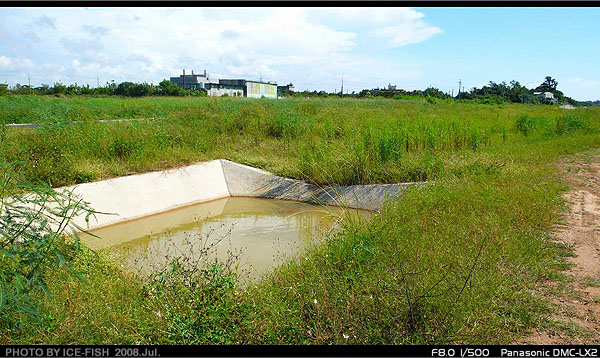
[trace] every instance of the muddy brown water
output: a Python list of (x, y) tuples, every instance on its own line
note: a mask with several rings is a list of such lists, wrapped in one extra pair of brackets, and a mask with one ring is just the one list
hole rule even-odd
[(202, 267), (216, 259), (231, 266), (243, 277), (253, 280), (263, 275), (271, 268), (299, 255), (312, 243), (322, 240), (341, 227), (340, 221), (342, 216), (350, 214), (353, 219), (364, 220), (373, 215), (369, 211), (317, 205), (301, 202), (273, 199), (231, 197), (194, 205), (91, 231), (100, 238), (84, 237), (84, 242), (93, 249), (109, 250), (118, 256), (124, 268), (139, 275), (144, 276), (166, 267), (171, 260), (178, 257), (185, 264), (194, 267)]

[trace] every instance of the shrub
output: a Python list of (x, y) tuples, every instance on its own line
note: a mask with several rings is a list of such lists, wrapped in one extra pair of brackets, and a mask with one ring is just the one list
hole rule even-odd
[(534, 127), (534, 120), (530, 117), (527, 115), (522, 115), (517, 119), (516, 123), (516, 127), (519, 132), (526, 136), (530, 134), (533, 131)]
[[(79, 274), (71, 268), (70, 263), (81, 250), (78, 235), (68, 238), (63, 235), (69, 226), (85, 231), (70, 222), (74, 216), (81, 214), (92, 215), (93, 211), (69, 192), (60, 193), (45, 185), (37, 185), (13, 181), (12, 165), (0, 163), (3, 174), (0, 178), (0, 234), (0, 326), (8, 327), (19, 324), (20, 319), (25, 315), (39, 318), (44, 315), (37, 309), (36, 292), (42, 291), (49, 295), (45, 282), (46, 272), (58, 267), (65, 267), (76, 277), (80, 278)], [(13, 193), (25, 191), (29, 195), (18, 195)]]
[(286, 109), (277, 115), (275, 118), (268, 121), (266, 128), (266, 132), (268, 136), (276, 138), (296, 138), (301, 135), (302, 131), (305, 130), (312, 129), (312, 123), (298, 115), (297, 113), (290, 109)]
[(585, 128), (587, 123), (581, 118), (577, 116), (568, 114), (561, 117), (557, 118), (556, 123), (556, 133), (561, 134), (579, 129)]

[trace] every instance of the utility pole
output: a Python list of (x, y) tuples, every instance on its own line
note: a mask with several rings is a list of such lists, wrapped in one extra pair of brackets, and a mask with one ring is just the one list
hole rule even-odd
[(183, 69), (183, 88), (185, 91), (185, 69)]
[(341, 91), (341, 96), (343, 99), (343, 78), (342, 76)]
[(97, 88), (99, 88), (100, 87), (99, 78), (97, 75)]
[(459, 88), (458, 86), (458, 91), (457, 98), (460, 98), (461, 85), (462, 83), (460, 78), (458, 84)]

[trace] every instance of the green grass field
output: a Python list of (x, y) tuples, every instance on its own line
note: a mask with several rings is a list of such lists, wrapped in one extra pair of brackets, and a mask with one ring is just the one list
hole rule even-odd
[[(286, 264), (250, 288), (237, 285), (235, 275), (214, 267), (195, 278), (178, 268), (149, 283), (123, 273), (107, 254), (84, 254), (76, 263), (88, 281), (83, 284), (60, 271), (49, 277), (50, 296), (40, 297), (45, 317), (38, 321), (24, 316), (20, 327), (2, 325), (0, 343), (276, 343), (325, 344), (510, 343), (531, 329), (549, 324), (547, 301), (534, 289), (539, 282), (559, 277), (570, 249), (552, 241), (548, 234), (553, 224), (560, 220), (564, 204), (560, 195), (566, 188), (552, 163), (564, 156), (600, 146), (600, 109), (563, 110), (552, 106), (514, 105), (493, 105), (376, 99), (301, 99), (261, 100), (225, 98), (155, 98), (145, 99), (22, 97), (0, 97), (3, 121), (48, 123), (39, 129), (5, 129), (0, 132), (0, 159), (9, 162), (19, 160), (20, 178), (59, 186), (172, 167), (205, 160), (224, 158), (320, 184), (354, 184), (429, 181), (434, 185), (411, 188), (401, 198), (389, 203), (371, 223), (347, 222), (343, 231), (311, 249), (304, 259)], [(146, 122), (93, 123), (92, 119), (111, 119), (154, 116)], [(73, 120), (83, 122), (70, 125), (60, 123)]]

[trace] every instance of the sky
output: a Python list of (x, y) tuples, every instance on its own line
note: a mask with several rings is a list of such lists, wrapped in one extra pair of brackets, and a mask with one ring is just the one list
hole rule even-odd
[(423, 89), (432, 86), (456, 94), (460, 79), (464, 88), (480, 87), (491, 81), (498, 82), (516, 80), (530, 88), (537, 87), (547, 75), (555, 78), (563, 94), (578, 100), (600, 100), (600, 24), (600, 8), (436, 8), (432, 7), (404, 8), (292, 8), (10, 8), (0, 8), (0, 83), (39, 86), (56, 82), (101, 85), (114, 80), (117, 84), (124, 81), (158, 83), (164, 79), (186, 73), (207, 71), (211, 77), (275, 81), (281, 84), (294, 83), (296, 90), (339, 90), (343, 77), (345, 91), (357, 91), (394, 84), (406, 90)]

